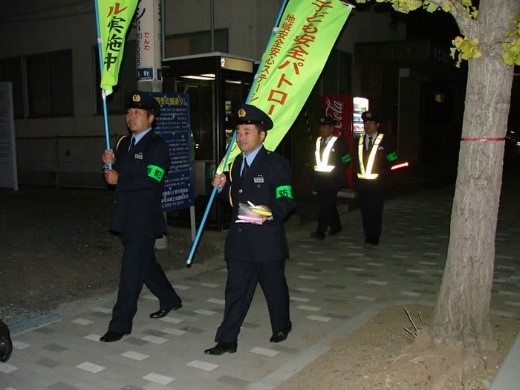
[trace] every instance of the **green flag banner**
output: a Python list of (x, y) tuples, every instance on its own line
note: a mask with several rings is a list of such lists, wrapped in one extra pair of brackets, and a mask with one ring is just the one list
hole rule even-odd
[[(339, 34), (353, 7), (338, 0), (291, 0), (286, 7), (279, 24), (264, 54), (249, 95), (248, 103), (256, 106), (269, 114), (274, 124), (274, 128), (268, 132), (263, 145), (269, 150), (275, 150), (296, 119), (322, 71)], [(222, 160), (217, 170), (219, 172), (229, 170), (229, 165), (240, 152), (236, 141), (229, 155), (227, 167)]]
[(118, 83), (119, 70), (123, 56), (127, 31), (136, 9), (139, 0), (96, 0), (99, 12), (98, 17), (101, 45), (101, 87), (107, 95), (112, 93), (112, 87)]

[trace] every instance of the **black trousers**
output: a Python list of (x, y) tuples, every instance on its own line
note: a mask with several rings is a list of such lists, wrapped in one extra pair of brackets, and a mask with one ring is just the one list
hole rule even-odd
[(325, 234), (327, 231), (328, 227), (330, 227), (331, 231), (337, 231), (341, 230), (341, 224), (337, 207), (337, 190), (319, 190), (317, 192), (318, 200), (320, 205), (320, 209), (318, 217), (318, 222), (316, 230), (317, 232)]
[(237, 341), (240, 330), (250, 306), (258, 283), (262, 289), (266, 300), (270, 318), (272, 332), (277, 333), (285, 330), (287, 325), (290, 321), (289, 308), (289, 294), (284, 272), (285, 263), (281, 261), (255, 262), (247, 262), (227, 261), (228, 273), (225, 294), (225, 307), (223, 320), (217, 330), (215, 338), (216, 342), (232, 343)]
[(124, 247), (121, 268), (117, 301), (113, 309), (111, 321), (109, 325), (109, 331), (120, 333), (131, 333), (132, 327), (132, 321), (137, 311), (137, 303), (143, 284), (159, 299), (161, 309), (168, 310), (175, 306), (181, 305), (182, 301), (173, 288), (160, 265), (156, 260), (154, 248), (155, 242), (155, 236), (141, 231), (136, 234), (122, 233), (121, 236)]
[(374, 239), (379, 239), (382, 229), (382, 216), (384, 207), (385, 195), (386, 191), (384, 186), (377, 182), (372, 183), (363, 183), (363, 185), (359, 185), (357, 189), (357, 195), (358, 203), (361, 213), (365, 238)]

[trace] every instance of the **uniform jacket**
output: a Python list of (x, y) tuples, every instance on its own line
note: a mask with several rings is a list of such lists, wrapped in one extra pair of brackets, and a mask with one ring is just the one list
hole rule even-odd
[[(242, 154), (236, 157), (230, 169), (229, 178), (219, 196), (227, 198), (232, 206), (232, 218), (225, 246), (225, 256), (227, 261), (255, 262), (282, 261), (288, 257), (288, 246), (283, 223), (296, 204), (292, 196), (292, 182), (289, 162), (278, 154), (268, 151), (262, 146), (255, 158), (247, 174), (241, 178), (240, 174), (243, 158)], [(260, 205), (268, 206), (272, 212), (272, 219), (261, 225), (234, 222), (238, 219), (238, 209), (239, 203), (247, 203), (247, 201)], [(287, 189), (291, 190), (281, 194), (277, 198), (277, 189)]]
[(313, 171), (314, 185), (314, 189), (317, 191), (323, 191), (338, 190), (342, 188), (347, 187), (346, 174), (345, 170), (348, 164), (348, 161), (344, 161), (346, 157), (349, 161), (350, 158), (347, 145), (343, 137), (340, 136), (334, 143), (329, 155), (328, 164), (335, 167), (332, 171), (328, 172)]
[[(395, 139), (389, 135), (385, 134), (379, 145), (373, 145), (372, 148), (377, 147), (377, 150), (373, 167), (372, 172), (379, 175), (376, 179), (370, 180), (360, 179), (356, 176), (360, 171), (360, 166), (358, 148), (360, 138), (363, 137), (362, 141), (364, 145), (365, 135), (362, 135), (355, 140), (353, 151), (353, 159), (356, 171), (355, 176), (356, 183), (358, 188), (365, 186), (387, 186), (391, 167), (397, 158), (396, 146)], [(366, 162), (370, 153), (370, 150), (366, 151), (366, 147), (363, 147), (363, 157), (366, 167)]]
[(115, 163), (113, 167), (119, 174), (110, 220), (110, 230), (117, 232), (128, 232), (150, 230), (157, 236), (163, 235), (166, 231), (166, 225), (161, 206), (164, 177), (160, 182), (148, 176), (148, 165), (154, 165), (163, 168), (166, 176), (170, 167), (170, 160), (168, 146), (165, 141), (151, 130), (134, 147), (129, 150), (131, 139), (130, 135), (123, 139), (117, 147)]

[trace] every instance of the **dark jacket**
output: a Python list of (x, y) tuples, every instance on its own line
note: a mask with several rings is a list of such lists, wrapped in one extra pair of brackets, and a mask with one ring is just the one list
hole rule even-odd
[(165, 177), (170, 167), (170, 160), (168, 146), (165, 141), (151, 130), (129, 151), (131, 139), (130, 135), (123, 139), (119, 144), (116, 151), (116, 159), (113, 167), (119, 174), (110, 220), (110, 230), (117, 232), (126, 232), (140, 230), (152, 231), (157, 237), (166, 233), (166, 225), (161, 206), (164, 177), (160, 181), (147, 175), (151, 165), (163, 168)]
[(323, 191), (338, 190), (347, 187), (346, 172), (346, 168), (350, 161), (350, 156), (346, 142), (341, 135), (334, 143), (330, 152), (328, 164), (335, 167), (332, 171), (328, 172), (313, 171), (314, 190), (318, 192)]
[[(395, 139), (389, 135), (383, 134), (383, 137), (379, 145), (373, 145), (373, 148), (377, 148), (372, 172), (378, 175), (377, 179), (369, 180), (358, 178), (358, 173), (360, 173), (359, 151), (358, 149), (360, 140), (364, 143), (364, 134), (356, 139), (354, 145), (353, 151), (355, 167), (356, 171), (355, 175), (356, 185), (358, 189), (367, 186), (371, 187), (376, 186), (387, 186), (389, 183), (390, 169), (397, 159), (397, 155)], [(366, 168), (367, 161), (370, 151), (367, 151), (365, 147), (362, 148), (362, 157)]]
[[(291, 172), (289, 162), (278, 154), (268, 151), (262, 146), (254, 160), (247, 175), (242, 178), (240, 174), (243, 159), (242, 154), (236, 157), (230, 169), (229, 178), (219, 196), (227, 198), (233, 207), (230, 227), (225, 246), (225, 256), (227, 261), (255, 262), (282, 261), (288, 257), (288, 246), (283, 223), (297, 203), (293, 200)], [(249, 201), (256, 205), (266, 205), (272, 210), (272, 220), (268, 220), (262, 225), (235, 222), (238, 218), (238, 209), (239, 203), (246, 203)]]

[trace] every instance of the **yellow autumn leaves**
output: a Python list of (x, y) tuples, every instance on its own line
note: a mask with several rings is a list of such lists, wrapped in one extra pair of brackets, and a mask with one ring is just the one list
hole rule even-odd
[(504, 52), (502, 56), (504, 62), (508, 65), (520, 65), (520, 17), (513, 18), (515, 26), (515, 30), (510, 32), (505, 35), (505, 39), (501, 45)]
[(453, 46), (450, 50), (450, 55), (455, 61), (456, 66), (460, 67), (462, 60), (467, 60), (477, 58), (482, 55), (477, 47), (479, 43), (479, 39), (468, 39), (464, 37), (458, 36), (452, 41)]
[[(421, 7), (430, 12), (434, 12), (439, 9), (449, 13), (453, 12), (454, 2), (446, 2), (423, 0), (375, 0), (379, 3), (390, 3), (395, 10), (402, 13), (408, 13)], [(503, 51), (502, 57), (505, 64), (510, 65), (520, 65), (520, 16), (518, 15), (513, 17), (514, 30), (505, 34), (504, 39), (501, 43)], [(456, 66), (460, 67), (461, 61), (479, 58), (482, 54), (478, 48), (479, 40), (458, 36), (452, 41), (453, 46), (450, 50), (450, 55), (455, 61)], [(458, 0), (466, 12), (466, 16), (474, 20), (478, 17), (478, 10), (474, 5), (472, 0)], [(357, 3), (366, 3), (371, 0), (357, 0)], [(439, 3), (443, 6), (439, 8)]]
[[(516, 26), (514, 30), (505, 34), (504, 41), (500, 44), (503, 50), (502, 59), (506, 65), (520, 65), (520, 17), (513, 17), (513, 24)], [(480, 51), (477, 47), (479, 43), (479, 39), (470, 39), (457, 36), (452, 42), (454, 47), (450, 48), (450, 55), (455, 61), (457, 67), (460, 67), (461, 61), (478, 58), (482, 55)]]

